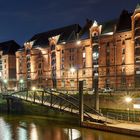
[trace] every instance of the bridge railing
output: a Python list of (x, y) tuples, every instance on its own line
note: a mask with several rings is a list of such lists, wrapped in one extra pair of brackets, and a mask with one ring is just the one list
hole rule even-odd
[[(63, 93), (55, 90), (49, 89), (45, 89), (43, 90), (30, 91), (24, 90), (26, 91), (20, 91), (12, 93), (10, 94), (13, 96), (27, 100), (34, 103), (37, 103), (59, 109), (62, 111), (67, 111), (72, 113), (79, 114), (79, 99), (72, 96), (73, 95), (65, 94)], [(91, 108), (88, 106), (84, 104), (84, 116), (89, 119), (92, 120), (96, 118), (93, 118), (91, 114), (95, 114), (99, 117), (102, 115), (96, 111), (97, 110)]]

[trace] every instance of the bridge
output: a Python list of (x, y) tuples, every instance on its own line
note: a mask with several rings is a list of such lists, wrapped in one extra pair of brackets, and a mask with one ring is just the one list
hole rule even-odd
[[(46, 106), (51, 108), (56, 109), (63, 112), (70, 113), (75, 115), (80, 116), (80, 102), (79, 98), (66, 93), (65, 93), (51, 89), (41, 89), (43, 90), (27, 91), (29, 90), (19, 91), (12, 93), (3, 94), (3, 98), (8, 100), (13, 99), (19, 99), (30, 102), (32, 103), (41, 105)], [(94, 109), (90, 107), (83, 103), (83, 109), (82, 107), (83, 115), (83, 120), (86, 121), (99, 122), (103, 123), (105, 122), (110, 123), (114, 123), (114, 121), (106, 117), (105, 117), (100, 113)]]

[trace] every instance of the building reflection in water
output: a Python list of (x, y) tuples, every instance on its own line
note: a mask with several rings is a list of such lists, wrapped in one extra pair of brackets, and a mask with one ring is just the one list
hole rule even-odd
[(64, 131), (68, 136), (69, 140), (73, 140), (78, 139), (82, 136), (81, 135), (80, 131), (79, 131), (75, 129), (64, 129)]
[(3, 118), (0, 117), (0, 140), (11, 140), (12, 138), (11, 132), (10, 125), (9, 125), (5, 122)]
[(30, 132), (30, 140), (39, 140), (38, 137), (38, 132), (35, 124), (33, 123), (31, 123), (30, 128), (31, 129)]
[(50, 123), (52, 122), (43, 121), (43, 123), (38, 123), (41, 121), (31, 120), (21, 121), (21, 119), (18, 119), (14, 117), (0, 117), (0, 140), (117, 140), (115, 139), (124, 140), (139, 140), (139, 138), (125, 135), (121, 135), (113, 133), (104, 132), (91, 129), (79, 128), (63, 127), (60, 125), (56, 125)]

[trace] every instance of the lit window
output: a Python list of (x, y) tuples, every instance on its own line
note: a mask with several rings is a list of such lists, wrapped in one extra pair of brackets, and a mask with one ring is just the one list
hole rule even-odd
[(62, 80), (61, 85), (63, 87), (65, 87), (65, 80)]
[(83, 87), (86, 87), (86, 80), (83, 80)]
[(122, 60), (122, 64), (125, 64), (125, 57), (123, 55)]
[(94, 52), (93, 55), (93, 59), (97, 59), (99, 57), (99, 53), (98, 52)]
[(86, 53), (84, 51), (83, 53), (83, 58), (87, 57), (86, 56)]
[(70, 86), (73, 87), (74, 87), (74, 80), (70, 80)]

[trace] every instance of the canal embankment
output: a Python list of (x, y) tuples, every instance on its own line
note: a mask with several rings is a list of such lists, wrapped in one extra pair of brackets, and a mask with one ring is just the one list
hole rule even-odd
[(136, 136), (140, 137), (140, 123), (123, 123), (109, 124), (105, 124), (107, 123), (103, 124), (90, 122), (82, 122), (81, 126), (88, 128), (100, 130), (109, 132), (113, 132), (116, 133), (129, 135)]

